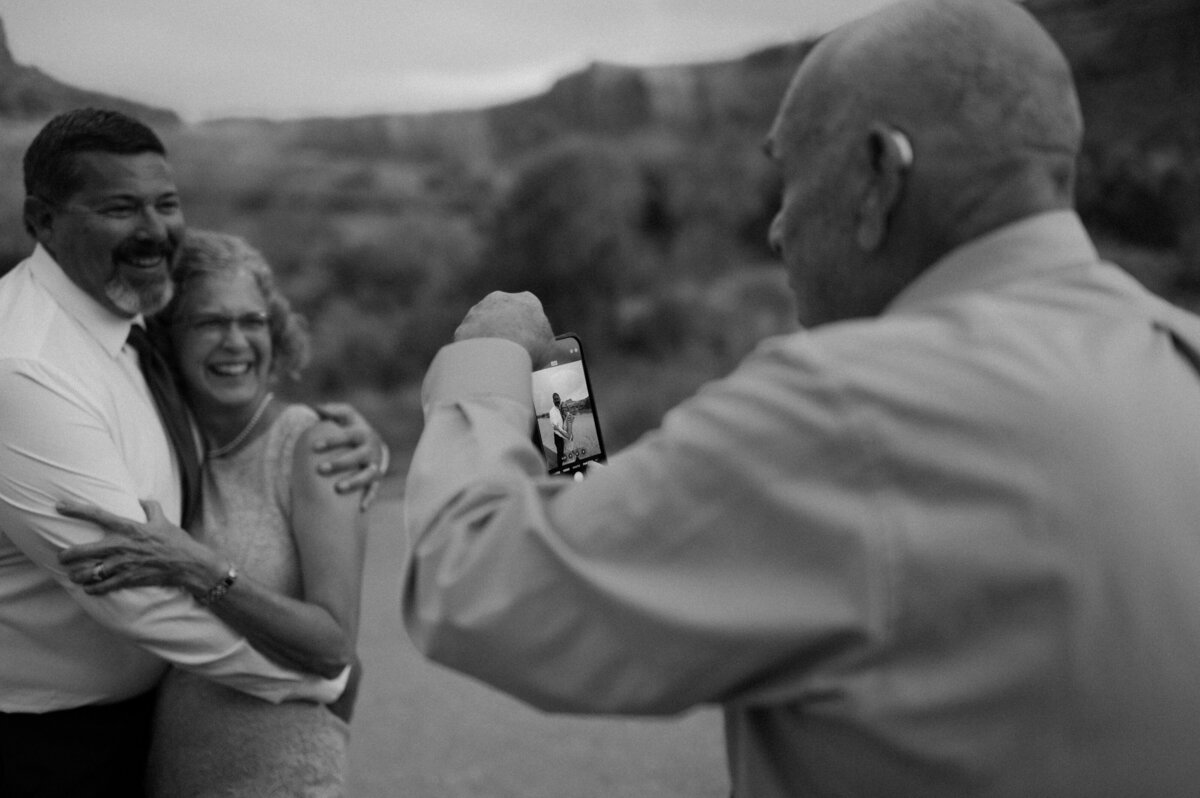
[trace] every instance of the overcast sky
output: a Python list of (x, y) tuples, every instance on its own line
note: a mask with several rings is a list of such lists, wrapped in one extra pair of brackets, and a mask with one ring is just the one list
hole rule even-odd
[(175, 110), (189, 121), (231, 115), (285, 117), (419, 111), (480, 106), (544, 91), (553, 80), (594, 60), (637, 65), (690, 62), (738, 57), (757, 48), (807, 36), (886, 4), (887, 0), (0, 0), (0, 12), (15, 59), (68, 83)]

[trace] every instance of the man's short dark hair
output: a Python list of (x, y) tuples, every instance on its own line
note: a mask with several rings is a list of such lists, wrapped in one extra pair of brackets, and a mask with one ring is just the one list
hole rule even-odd
[(104, 152), (122, 155), (132, 155), (150, 151), (166, 156), (165, 147), (157, 135), (144, 123), (117, 111), (92, 108), (81, 108), (62, 113), (50, 120), (37, 134), (26, 151), (23, 161), (24, 178), (26, 195), (38, 197), (54, 205), (65, 200), (80, 187), (82, 179), (76, 164), (75, 155), (85, 152)]

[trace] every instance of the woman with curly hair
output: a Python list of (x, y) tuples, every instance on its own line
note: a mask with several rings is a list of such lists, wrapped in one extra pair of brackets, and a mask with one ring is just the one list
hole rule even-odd
[[(290, 667), (334, 678), (355, 660), (365, 538), (364, 519), (355, 496), (340, 495), (316, 472), (312, 443), (330, 424), (306, 406), (281, 402), (272, 390), (281, 375), (296, 375), (307, 359), (308, 343), (302, 322), (276, 287), (266, 259), (239, 237), (211, 232), (189, 231), (175, 275), (176, 296), (155, 321), (171, 354), (204, 444), (202, 520), (188, 533), (153, 516), (149, 526), (110, 529), (122, 533), (104, 554), (73, 562), (72, 577), (93, 594), (145, 584), (183, 588), (251, 641), (262, 653)], [(337, 705), (291, 702), (274, 705), (176, 668), (169, 673), (160, 689), (147, 787), (151, 796), (283, 795), (335, 797), (344, 793), (348, 724), (356, 678)], [(94, 582), (97, 562), (114, 576)]]

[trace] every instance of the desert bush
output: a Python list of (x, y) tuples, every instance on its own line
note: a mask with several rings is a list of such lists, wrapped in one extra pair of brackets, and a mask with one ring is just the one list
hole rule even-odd
[(532, 291), (541, 298), (549, 316), (557, 326), (606, 338), (618, 299), (636, 280), (645, 256), (638, 229), (643, 204), (642, 185), (636, 166), (629, 157), (601, 141), (576, 139), (537, 154), (520, 168), (510, 191), (501, 199), (493, 224), (490, 250), (470, 285), (482, 294), (489, 290)]

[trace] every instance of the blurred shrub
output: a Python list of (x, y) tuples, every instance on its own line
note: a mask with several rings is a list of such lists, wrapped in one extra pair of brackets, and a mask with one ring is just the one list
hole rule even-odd
[(1094, 155), (1082, 162), (1082, 178), (1078, 204), (1081, 212), (1090, 225), (1135, 244), (1160, 248), (1174, 246), (1178, 240), (1178, 221), (1166, 189), (1182, 170), (1181, 162), (1161, 158), (1147, 159), (1142, 153), (1125, 150)]
[(482, 294), (487, 290), (532, 291), (541, 298), (549, 316), (558, 329), (569, 329), (598, 338), (606, 338), (618, 297), (634, 284), (644, 261), (638, 226), (643, 203), (642, 184), (633, 161), (610, 145), (588, 139), (575, 139), (539, 152), (518, 168), (512, 187), (500, 200), (492, 225), (491, 248), (470, 285)]
[(653, 359), (667, 359), (682, 353), (710, 359), (718, 369), (728, 368), (745, 356), (763, 337), (796, 330), (795, 309), (782, 269), (769, 266), (748, 266), (710, 283), (682, 282), (664, 287), (654, 294), (634, 297), (621, 304), (614, 343), (622, 354)]
[(5, 273), (30, 254), (34, 243), (24, 230), (23, 217), (24, 189), (23, 184), (22, 158), (25, 150), (40, 127), (38, 123), (16, 120), (6, 120), (0, 127), (0, 275)]

